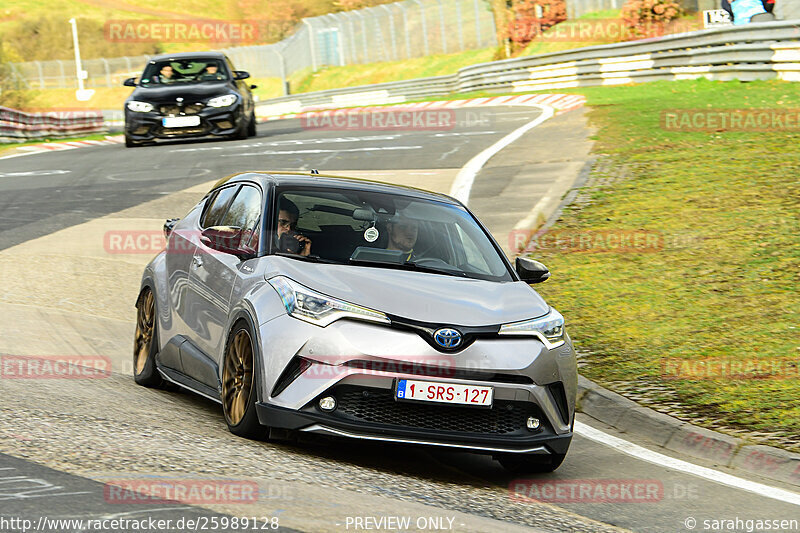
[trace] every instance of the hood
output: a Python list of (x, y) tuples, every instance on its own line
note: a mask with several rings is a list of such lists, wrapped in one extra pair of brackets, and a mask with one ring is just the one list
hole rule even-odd
[(268, 268), (267, 277), (282, 274), (303, 285), (329, 296), (393, 315), (413, 320), (442, 325), (482, 326), (503, 324), (543, 316), (549, 311), (549, 305), (525, 282), (496, 282), (387, 268), (313, 263), (272, 256), (273, 268)]
[(175, 103), (177, 97), (182, 97), (188, 103), (200, 102), (221, 95), (237, 92), (230, 82), (204, 82), (204, 83), (170, 86), (156, 85), (144, 87), (138, 86), (132, 93), (128, 99), (135, 100), (158, 104), (163, 103)]

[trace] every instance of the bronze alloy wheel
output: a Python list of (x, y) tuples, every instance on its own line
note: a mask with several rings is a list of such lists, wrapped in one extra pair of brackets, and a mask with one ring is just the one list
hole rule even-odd
[(140, 303), (137, 307), (137, 319), (134, 346), (134, 371), (136, 376), (141, 375), (145, 369), (152, 350), (155, 326), (155, 305), (152, 291), (148, 290), (142, 296)]
[(226, 353), (222, 379), (222, 397), (225, 414), (229, 425), (236, 426), (242, 422), (249, 404), (251, 391), (253, 386), (253, 349), (250, 335), (246, 329), (240, 329), (235, 334), (233, 338), (228, 344)]

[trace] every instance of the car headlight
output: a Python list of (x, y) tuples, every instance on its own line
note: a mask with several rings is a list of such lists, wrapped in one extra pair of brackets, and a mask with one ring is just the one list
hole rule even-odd
[(155, 108), (151, 103), (139, 101), (132, 100), (127, 102), (127, 108), (132, 111), (137, 112), (147, 112), (151, 111)]
[(551, 308), (548, 314), (539, 318), (502, 325), (499, 331), (500, 335), (536, 336), (543, 342), (548, 349), (553, 349), (565, 343), (565, 325), (563, 317), (559, 312)]
[(341, 318), (348, 318), (388, 324), (390, 320), (383, 313), (333, 298), (324, 295), (297, 283), (283, 276), (277, 276), (268, 281), (278, 293), (289, 315), (319, 326), (324, 327)]
[(237, 100), (237, 95), (233, 94), (227, 94), (210, 99), (207, 104), (208, 106), (217, 108), (222, 107), (226, 107), (234, 104)]

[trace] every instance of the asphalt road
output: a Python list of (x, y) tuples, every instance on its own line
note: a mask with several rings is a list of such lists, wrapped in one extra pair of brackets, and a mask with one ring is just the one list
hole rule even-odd
[[(572, 498), (556, 493), (548, 504), (529, 502), (508, 490), (521, 485), (486, 456), (354, 443), (316, 443), (292, 445), (247, 442), (227, 434), (218, 407), (205, 400), (181, 393), (146, 390), (135, 386), (129, 377), (116, 374), (99, 382), (0, 380), (0, 450), (18, 458), (0, 455), (0, 517), (41, 515), (78, 516), (108, 512), (103, 501), (92, 502), (74, 495), (40, 501), (33, 499), (3, 500), (3, 476), (15, 471), (26, 478), (44, 479), (68, 492), (98, 491), (98, 479), (141, 476), (164, 470), (185, 476), (245, 476), (258, 482), (261, 492), (283, 486), (263, 511), (302, 518), (303, 530), (321, 530), (312, 515), (340, 512), (386, 513), (376, 496), (396, 502), (397, 508), (419, 504), (478, 517), (558, 531), (612, 531), (615, 526), (640, 532), (747, 531), (747, 519), (798, 519), (799, 506), (630, 456), (617, 449), (577, 434), (565, 464), (555, 473), (521, 482), (529, 493), (589, 482), (607, 490), (630, 485), (655, 488), (655, 496), (616, 503), (597, 495)], [(497, 108), (449, 131), (383, 132), (370, 131), (324, 132), (303, 130), (297, 120), (260, 125), (258, 138), (248, 140), (168, 144), (130, 149), (119, 146), (103, 146), (0, 160), (0, 250), (242, 170), (253, 169), (318, 169), (325, 170), (456, 169), (507, 133), (536, 117), (535, 109)], [(536, 149), (566, 134), (568, 115), (552, 119), (498, 156), (518, 160), (536, 156)], [(499, 197), (510, 182), (496, 169), (479, 174), (474, 188), (486, 210), (491, 206), (492, 190)], [(241, 514), (240, 508), (221, 506), (172, 506), (165, 511), (171, 515)], [(741, 527), (704, 528), (704, 520), (731, 520), (742, 519)], [(348, 489), (351, 499), (331, 500), (334, 489)], [(613, 431), (579, 415), (578, 420), (615, 435)], [(472, 530), (492, 530), (499, 523), (486, 521), (486, 528), (472, 524)], [(92, 272), (81, 273), (89, 284)], [(164, 212), (164, 218), (182, 213)], [(740, 477), (751, 477), (721, 468)]]

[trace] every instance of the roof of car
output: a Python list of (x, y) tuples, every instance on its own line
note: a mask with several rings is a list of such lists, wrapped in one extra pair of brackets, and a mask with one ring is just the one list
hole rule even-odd
[(311, 186), (323, 188), (336, 188), (352, 190), (380, 192), (408, 196), (452, 203), (458, 203), (455, 199), (446, 195), (412, 187), (392, 184), (367, 179), (323, 174), (313, 174), (306, 172), (268, 171), (249, 171), (233, 174), (221, 179), (212, 187), (211, 191), (227, 183), (235, 181), (256, 181), (263, 184), (272, 183), (278, 186)]
[(177, 60), (205, 58), (211, 58), (222, 59), (226, 56), (221, 52), (215, 51), (208, 51), (204, 52), (184, 52), (168, 54), (164, 54), (153, 56), (150, 60), (150, 62), (160, 61), (173, 59)]

